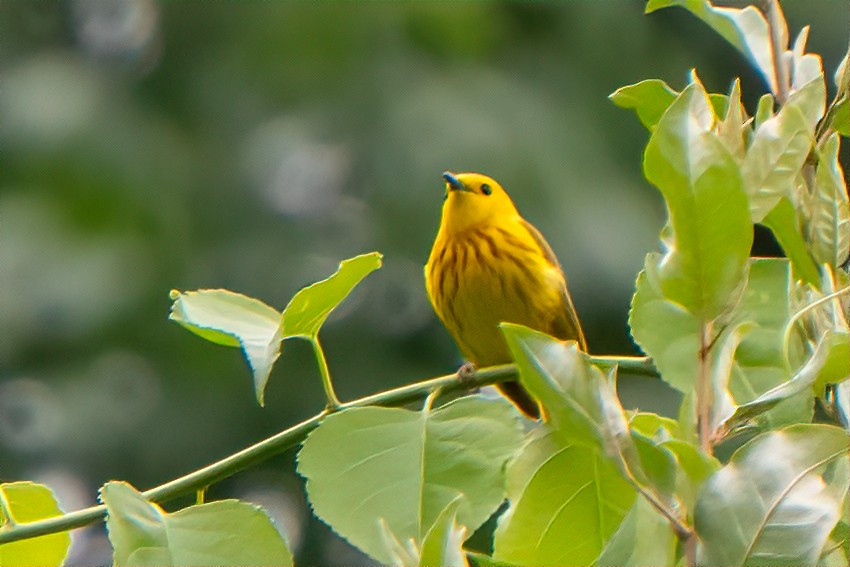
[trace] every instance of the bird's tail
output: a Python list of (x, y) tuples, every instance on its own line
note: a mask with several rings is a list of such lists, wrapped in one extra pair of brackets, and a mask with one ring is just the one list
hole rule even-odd
[(513, 381), (500, 383), (495, 385), (498, 391), (504, 396), (523, 414), (531, 419), (538, 420), (541, 418), (541, 409), (537, 401), (517, 382)]

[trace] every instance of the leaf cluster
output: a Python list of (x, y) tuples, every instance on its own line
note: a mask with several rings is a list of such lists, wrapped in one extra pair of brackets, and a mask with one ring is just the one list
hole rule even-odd
[[(617, 394), (618, 364), (582, 352), (578, 346), (512, 323), (501, 325), (516, 366), (483, 371), (474, 379), (477, 386), (514, 376), (543, 405), (545, 421), (527, 424), (507, 402), (477, 393), (441, 404), (448, 381), (431, 381), (345, 405), (337, 399), (318, 335), (327, 316), (381, 261), (377, 252), (345, 260), (334, 275), (299, 292), (281, 312), (255, 299), (225, 290), (173, 291), (171, 319), (211, 342), (241, 348), (251, 368), (258, 403), (285, 340), (299, 338), (312, 344), (328, 403), (323, 413), (280, 436), (302, 442), (297, 463), (313, 513), (341, 536), (380, 563), (403, 565), (846, 565), (850, 556), (850, 380), (849, 290), (850, 204), (838, 154), (841, 136), (849, 136), (850, 65), (845, 60), (835, 76), (836, 96), (827, 103), (827, 82), (819, 56), (806, 52), (807, 28), (791, 43), (778, 1), (740, 8), (714, 6), (707, 0), (650, 0), (647, 11), (678, 5), (691, 11), (741, 51), (763, 76), (769, 91), (749, 113), (742, 103), (739, 80), (725, 94), (707, 92), (695, 71), (680, 92), (655, 79), (624, 87), (610, 95), (614, 104), (634, 110), (650, 133), (643, 160), (644, 177), (661, 192), (668, 214), (659, 251), (648, 253), (636, 282), (629, 322), (633, 339), (652, 360), (660, 378), (683, 395), (677, 419), (623, 408)], [(240, 501), (202, 502), (169, 514), (152, 501), (176, 495), (167, 487), (144, 496), (124, 482), (109, 482), (100, 491), (117, 565), (289, 565), (294, 560), (284, 537), (261, 509)], [(33, 482), (0, 485), (1, 540), (0, 565), (60, 564), (68, 550), (68, 534), (50, 490)], [(757, 222), (773, 232), (787, 258), (754, 258), (749, 255)], [(259, 444), (225, 460), (228, 472), (272, 454)], [(492, 518), (496, 518), (487, 549), (472, 549), (466, 541)], [(197, 472), (179, 488), (220, 479), (222, 469)], [(378, 407), (425, 397), (422, 408)], [(14, 535), (34, 525), (30, 539)], [(55, 517), (58, 530), (38, 523)]]

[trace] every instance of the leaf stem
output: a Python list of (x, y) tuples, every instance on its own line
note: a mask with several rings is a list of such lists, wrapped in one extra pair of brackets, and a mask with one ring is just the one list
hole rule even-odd
[(712, 391), (710, 373), (710, 359), (709, 355), (712, 343), (709, 339), (711, 327), (710, 323), (702, 323), (700, 330), (700, 344), (696, 396), (698, 434), (701, 448), (708, 456), (713, 454), (711, 419), (712, 399)]
[(0, 486), (0, 513), (2, 513), (3, 521), (2, 527), (10, 526), (15, 527), (17, 524), (12, 514), (11, 507), (4, 489)]
[(309, 338), (312, 345), (319, 369), (327, 401), (326, 409), (330, 412), (337, 411), (342, 406), (334, 390), (326, 358), (317, 336), (314, 336)]
[(620, 372), (639, 375), (658, 377), (658, 371), (650, 357), (624, 356), (618, 356), (614, 355), (608, 356), (598, 356), (588, 355), (588, 360), (593, 364), (609, 367), (609, 366), (618, 365)]

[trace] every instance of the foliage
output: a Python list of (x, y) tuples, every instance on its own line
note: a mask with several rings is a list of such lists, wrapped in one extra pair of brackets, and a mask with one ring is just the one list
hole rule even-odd
[[(293, 429), (304, 436), (297, 463), (314, 513), (348, 541), (381, 563), (412, 565), (517, 564), (672, 565), (778, 565), (847, 564), (850, 535), (847, 507), (850, 478), (848, 275), (845, 267), (850, 251), (850, 203), (838, 155), (840, 136), (847, 136), (848, 63), (836, 74), (837, 94), (830, 104), (819, 56), (805, 51), (808, 30), (803, 28), (791, 47), (779, 3), (765, 2), (762, 9), (717, 7), (704, 0), (660, 0), (647, 3), (647, 11), (677, 5), (690, 10), (748, 57), (769, 86), (751, 117), (744, 108), (739, 80), (727, 94), (708, 93), (694, 70), (681, 92), (656, 79), (624, 87), (610, 96), (614, 103), (633, 110), (650, 133), (643, 160), (644, 175), (661, 193), (669, 215), (660, 235), (662, 251), (648, 253), (636, 282), (629, 322), (632, 337), (656, 365), (660, 379), (683, 394), (678, 419), (624, 409), (617, 394), (618, 367), (536, 331), (504, 322), (502, 329), (523, 386), (541, 402), (547, 419), (524, 427), (507, 404), (477, 394), (438, 405), (443, 390), (428, 381), (392, 400), (428, 397), (421, 409), (369, 407), (390, 400), (390, 393), (377, 394), (354, 406), (338, 401), (318, 335), (326, 316), (381, 262), (377, 252), (344, 261), (335, 275), (298, 292), (282, 313), (255, 299), (221, 289), (174, 293), (171, 318), (206, 340), (241, 348), (252, 370), (258, 403), (286, 338), (304, 338), (312, 344), (328, 403), (323, 414)], [(287, 545), (262, 511), (238, 500), (200, 503), (169, 514), (149, 500), (176, 496), (168, 484), (142, 495), (125, 483), (110, 482), (100, 491), (117, 564), (285, 564), (293, 561)], [(3, 520), (0, 557), (11, 566), (44, 541), (45, 564), (60, 563), (73, 517), (43, 520), (60, 513), (47, 489), (27, 482), (0, 486)], [(770, 260), (749, 255), (756, 223), (772, 231), (788, 257)], [(467, 537), (495, 515), (491, 549), (467, 549)], [(471, 383), (481, 386), (510, 376), (515, 368), (481, 372)], [(249, 448), (226, 461), (248, 465), (272, 454)], [(204, 470), (193, 473), (192, 485), (221, 478)]]

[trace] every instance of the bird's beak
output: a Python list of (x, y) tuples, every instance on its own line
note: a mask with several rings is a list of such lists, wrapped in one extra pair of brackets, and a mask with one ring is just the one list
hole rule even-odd
[(450, 191), (457, 191), (470, 192), (470, 189), (465, 186), (453, 173), (446, 171), (442, 175), (448, 186)]

